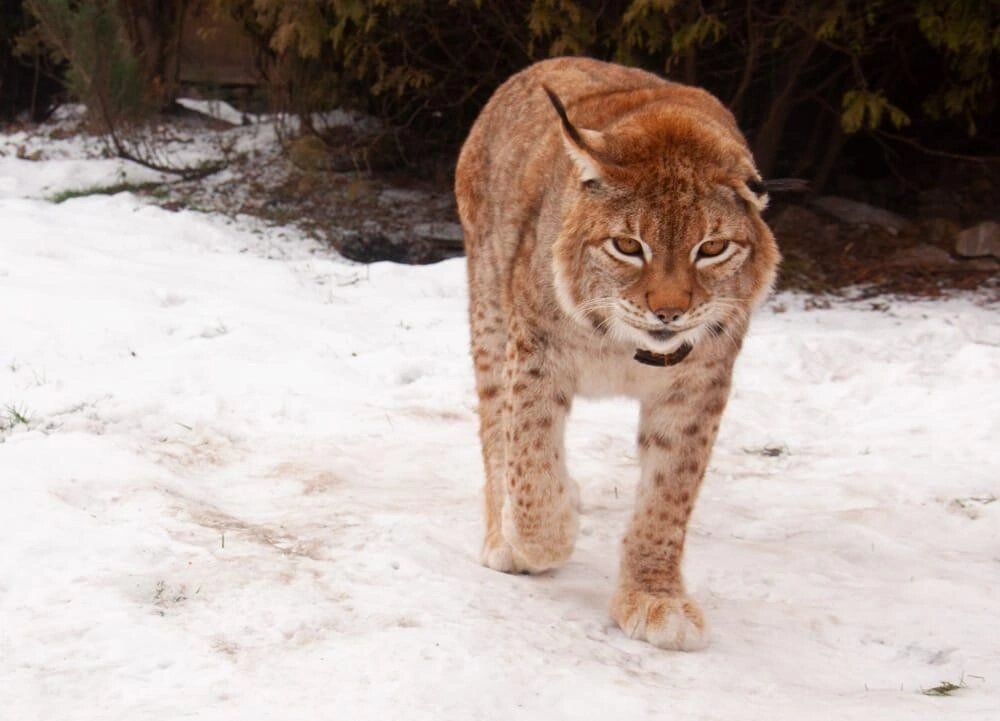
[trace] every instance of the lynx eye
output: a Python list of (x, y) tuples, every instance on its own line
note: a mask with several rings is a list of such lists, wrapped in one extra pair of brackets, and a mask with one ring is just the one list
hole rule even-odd
[(623, 237), (616, 237), (611, 240), (614, 247), (619, 253), (628, 256), (642, 256), (643, 252), (641, 243), (633, 238)]
[(729, 241), (721, 239), (707, 241), (701, 244), (698, 249), (697, 258), (712, 258), (720, 255), (729, 247)]

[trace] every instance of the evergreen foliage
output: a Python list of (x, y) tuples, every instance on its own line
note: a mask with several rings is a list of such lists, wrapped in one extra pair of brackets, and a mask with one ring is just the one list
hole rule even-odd
[(207, 162), (194, 166), (179, 166), (164, 155), (146, 125), (151, 116), (173, 100), (166, 92), (170, 86), (156, 69), (164, 67), (164, 43), (151, 43), (161, 49), (151, 53), (142, 39), (150, 35), (150, 17), (175, 18), (178, 24), (160, 27), (159, 32), (163, 38), (176, 37), (187, 0), (167, 0), (145, 3), (110, 0), (24, 0), (24, 5), (37, 23), (36, 32), (52, 57), (66, 65), (65, 84), (71, 94), (85, 104), (91, 121), (101, 133), (113, 154), (155, 170), (188, 178), (198, 178), (220, 170), (222, 162)]
[(581, 54), (644, 66), (677, 80), (703, 85), (726, 101), (739, 116), (764, 172), (801, 173), (823, 181), (847, 136), (862, 132), (889, 140), (901, 133), (912, 143), (940, 144), (943, 130), (949, 151), (990, 152), (996, 143), (994, 73), (1000, 52), (997, 4), (988, 0), (705, 0), (697, 3), (668, 0), (323, 0), (314, 3), (279, 0), (211, 0), (217, 9), (241, 19), (269, 61), (264, 65), (280, 109), (304, 114), (350, 100), (429, 141), (454, 142), (462, 136), (484, 101), (503, 79), (530, 62), (554, 55)]
[(747, 134), (763, 173), (807, 176), (820, 186), (839, 159), (843, 145), (851, 137), (866, 136), (884, 147), (905, 145), (949, 157), (997, 156), (995, 76), (1000, 55), (999, 8), (994, 0), (641, 0), (152, 0), (24, 0), (38, 20), (50, 51), (68, 63), (67, 83), (73, 94), (106, 116), (128, 118), (170, 101), (170, 49), (188, 7), (235, 17), (257, 45), (262, 73), (275, 109), (301, 117), (305, 127), (324, 137), (317, 111), (351, 104), (384, 119), (409, 149), (451, 148), (464, 136), (480, 108), (500, 82), (533, 61), (561, 54), (581, 54), (645, 67), (674, 79), (707, 87), (733, 109)]
[(107, 131), (123, 123), (137, 120), (149, 114), (152, 87), (149, 78), (144, 76), (140, 62), (128, 42), (117, 6), (112, 0), (92, 0), (88, 2), (76, 2), (72, 0), (26, 0), (25, 5), (37, 22), (38, 30), (52, 57), (66, 64), (65, 82), (68, 91), (86, 106), (93, 121)]

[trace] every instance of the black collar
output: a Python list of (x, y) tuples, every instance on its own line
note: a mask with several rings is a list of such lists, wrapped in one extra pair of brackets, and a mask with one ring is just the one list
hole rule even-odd
[(662, 367), (676, 365), (685, 359), (691, 351), (693, 347), (690, 343), (686, 343), (677, 350), (667, 355), (654, 353), (650, 351), (642, 349), (637, 349), (634, 356), (635, 360), (646, 365)]

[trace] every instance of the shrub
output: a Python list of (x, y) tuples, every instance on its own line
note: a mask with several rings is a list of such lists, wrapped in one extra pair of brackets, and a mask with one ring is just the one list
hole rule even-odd
[[(149, 119), (158, 111), (171, 104), (176, 83), (168, 75), (169, 44), (164, 38), (178, 37), (187, 2), (183, 0), (136, 2), (105, 0), (25, 0), (25, 6), (37, 21), (38, 33), (54, 58), (65, 63), (65, 83), (68, 91), (86, 106), (89, 117), (116, 155), (158, 171), (190, 178), (201, 177), (221, 169), (222, 163), (207, 162), (191, 167), (178, 166), (164, 156), (158, 143), (145, 127)], [(157, 26), (154, 21), (158, 18), (168, 24)]]
[[(580, 54), (646, 67), (674, 79), (707, 87), (735, 111), (764, 173), (802, 175), (822, 186), (850, 140), (867, 137), (870, 147), (915, 149), (947, 158), (997, 155), (995, 75), (1000, 48), (997, 4), (989, 0), (706, 0), (696, 3), (671, 0), (24, 0), (53, 56), (67, 63), (67, 86), (105, 127), (111, 129), (169, 105), (175, 92), (178, 40), (186, 9), (206, 9), (235, 18), (257, 45), (259, 65), (275, 110), (300, 117), (303, 127), (332, 144), (346, 143), (343, 132), (323, 127), (321, 110), (352, 105), (379, 117), (415, 156), (428, 149), (454, 148), (498, 83), (533, 61), (556, 55)], [(385, 149), (385, 136), (368, 141)]]
[(25, 0), (25, 4), (36, 20), (42, 37), (52, 56), (66, 64), (65, 84), (69, 92), (86, 105), (91, 120), (104, 131), (111, 132), (124, 124), (148, 117), (153, 107), (151, 78), (145, 76), (141, 65), (128, 41), (118, 9), (112, 0), (96, 0), (80, 3), (69, 0)]
[(995, 147), (993, 78), (1000, 42), (995, 5), (989, 0), (826, 0), (820, 3), (803, 0), (707, 0), (698, 4), (665, 0), (333, 0), (211, 0), (216, 9), (239, 19), (258, 43), (275, 107), (308, 118), (310, 113), (343, 103), (356, 103), (421, 140), (440, 146), (460, 140), (490, 93), (507, 76), (537, 59), (560, 54), (582, 54), (644, 66), (681, 81), (702, 84), (730, 104), (748, 132), (763, 171), (826, 177), (846, 138), (863, 132), (888, 142), (901, 139), (916, 145), (949, 139), (944, 149), (983, 153)]

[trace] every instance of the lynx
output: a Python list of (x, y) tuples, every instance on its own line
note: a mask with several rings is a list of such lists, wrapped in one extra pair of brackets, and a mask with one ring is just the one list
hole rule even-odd
[(455, 187), (467, 254), (472, 352), (479, 400), (480, 436), (485, 469), (485, 537), (480, 561), (497, 571), (537, 573), (557, 567), (571, 555), (577, 534), (578, 490), (568, 474), (562, 436), (574, 395), (627, 395), (640, 400), (638, 447), (641, 470), (634, 513), (622, 543), (619, 577), (610, 613), (626, 634), (667, 649), (695, 650), (708, 643), (704, 615), (683, 588), (681, 565), (686, 529), (727, 401), (733, 365), (747, 331), (750, 311), (769, 293), (781, 255), (760, 214), (769, 199), (748, 148), (730, 112), (704, 90), (666, 81), (647, 72), (586, 59), (563, 58), (539, 62), (509, 79), (494, 94), (475, 123), (458, 157)]

